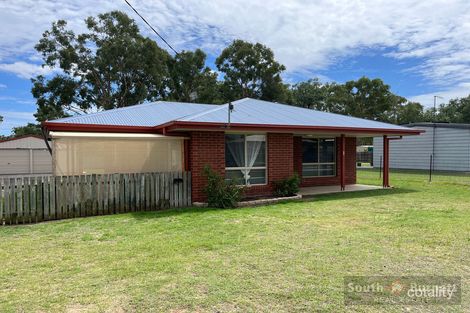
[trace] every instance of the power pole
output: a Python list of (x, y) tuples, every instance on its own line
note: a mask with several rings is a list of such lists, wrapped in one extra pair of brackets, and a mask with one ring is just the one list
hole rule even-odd
[(433, 120), (432, 122), (435, 123), (436, 121), (437, 109), (436, 104), (436, 100), (437, 98), (442, 99), (444, 98), (436, 95), (433, 96), (434, 104)]
[(436, 130), (436, 114), (437, 116), (436, 99), (438, 98), (443, 99), (443, 97), (438, 96), (434, 95), (434, 108), (432, 126), (433, 126), (432, 149), (432, 153), (430, 159), (430, 181), (431, 179), (432, 171), (434, 170), (435, 156), (435, 150)]

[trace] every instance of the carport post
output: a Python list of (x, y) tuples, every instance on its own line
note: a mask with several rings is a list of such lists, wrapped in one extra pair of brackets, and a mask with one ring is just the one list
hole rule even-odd
[(390, 187), (389, 182), (389, 139), (385, 134), (383, 137), (383, 188), (387, 188)]
[(340, 165), (341, 163), (340, 171), (340, 175), (341, 191), (344, 191), (345, 189), (345, 142), (346, 142), (344, 133), (341, 135), (340, 148)]

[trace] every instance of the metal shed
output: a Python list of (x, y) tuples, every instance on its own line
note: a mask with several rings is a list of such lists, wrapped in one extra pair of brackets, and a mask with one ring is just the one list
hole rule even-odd
[[(440, 123), (416, 123), (407, 125), (412, 128), (424, 130), (425, 132), (417, 136), (404, 137), (403, 139), (390, 142), (390, 168), (405, 169), (422, 169), (428, 170), (432, 164), (434, 170), (470, 172), (470, 124)], [(382, 154), (382, 147), (383, 141), (381, 137), (375, 137), (373, 142), (374, 146), (374, 167), (379, 167)], [(431, 156), (433, 156), (433, 161), (431, 164)]]
[(52, 158), (42, 137), (29, 135), (29, 136), (18, 137), (2, 141), (0, 141), (0, 175), (13, 175), (36, 174), (52, 174)]

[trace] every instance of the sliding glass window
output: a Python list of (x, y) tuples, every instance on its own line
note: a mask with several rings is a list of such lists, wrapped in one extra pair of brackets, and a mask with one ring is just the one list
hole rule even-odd
[(302, 143), (303, 149), (302, 172), (302, 177), (311, 177), (332, 176), (336, 176), (336, 143), (334, 138), (303, 138)]
[(234, 180), (237, 184), (246, 185), (253, 185), (266, 184), (266, 135), (261, 135), (227, 134), (225, 137), (225, 152), (226, 180)]

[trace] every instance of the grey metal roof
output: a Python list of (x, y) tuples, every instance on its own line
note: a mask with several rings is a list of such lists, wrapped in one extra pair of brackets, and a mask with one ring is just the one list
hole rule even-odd
[(48, 121), (48, 123), (90, 124), (97, 125), (141, 126), (146, 126), (150, 127), (160, 125), (185, 116), (205, 111), (214, 107), (214, 105), (176, 102), (170, 102), (159, 101), (148, 103), (110, 110), (84, 115), (80, 115), (71, 117)]
[[(359, 128), (383, 129), (402, 130), (409, 130), (409, 128), (381, 122), (374, 121), (343, 115), (319, 111), (282, 104), (248, 98), (232, 102), (234, 109), (231, 115), (231, 123), (275, 125), (308, 126), (342, 127)], [(221, 123), (227, 123), (228, 103), (208, 110), (178, 119), (178, 121)]]
[(418, 123), (411, 123), (403, 126), (412, 127), (429, 127), (446, 128), (465, 129), (470, 129), (470, 124), (458, 123), (441, 123), (425, 122), (422, 122)]
[[(219, 105), (156, 101), (158, 102), (148, 103), (90, 114), (48, 121), (48, 123), (88, 124), (101, 125), (134, 126), (145, 126), (149, 127), (158, 126), (173, 121), (205, 123), (227, 123), (228, 104)], [(324, 112), (282, 104), (248, 98), (232, 102), (234, 109), (231, 115), (231, 122), (243, 124), (264, 125), (314, 126), (358, 128), (400, 130), (410, 130), (410, 128), (395, 125), (337, 114)]]

